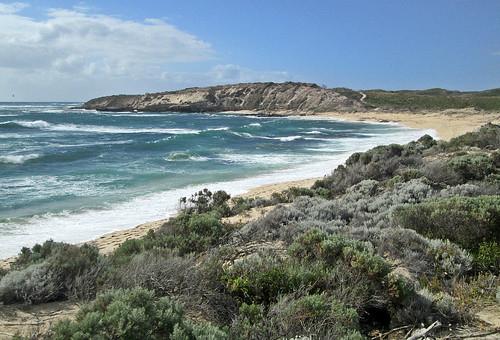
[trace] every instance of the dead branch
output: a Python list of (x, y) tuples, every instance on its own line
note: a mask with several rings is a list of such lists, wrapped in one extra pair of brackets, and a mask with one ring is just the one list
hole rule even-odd
[(437, 321), (436, 321), (433, 323), (428, 327), (419, 331), (414, 335), (413, 335), (406, 339), (409, 340), (417, 340), (423, 338), (429, 333), (433, 330), (440, 327), (442, 325), (441, 322)]

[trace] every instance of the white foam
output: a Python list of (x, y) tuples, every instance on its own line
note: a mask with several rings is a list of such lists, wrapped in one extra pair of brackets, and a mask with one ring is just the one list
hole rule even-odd
[(37, 128), (45, 130), (56, 131), (79, 132), (109, 133), (123, 134), (132, 133), (155, 133), (178, 134), (198, 134), (202, 130), (179, 128), (143, 128), (139, 129), (135, 128), (126, 128), (110, 126), (81, 125), (71, 124), (53, 124), (43, 120), (29, 121), (15, 120), (0, 123), (3, 124), (13, 123), (28, 128)]
[(326, 133), (316, 130), (311, 131), (305, 132), (305, 134), (313, 134), (315, 135), (320, 134), (324, 134)]
[(303, 136), (286, 136), (284, 137), (276, 137), (272, 138), (275, 139), (286, 142), (289, 141), (293, 141), (299, 139), (303, 138), (301, 137)]
[(217, 128), (208, 128), (203, 131), (225, 131), (229, 130), (229, 127), (219, 127)]
[(35, 159), (40, 157), (40, 155), (38, 154), (29, 154), (25, 155), (8, 155), (0, 156), (0, 163), (18, 164), (22, 164), (27, 161), (30, 160)]
[(245, 125), (245, 127), (259, 127), (263, 126), (259, 123), (252, 123)]
[(304, 138), (301, 136), (296, 136), (298, 135), (292, 136), (275, 137), (265, 136), (253, 135), (249, 133), (245, 132), (232, 132), (233, 134), (241, 137), (250, 138), (260, 139), (273, 140), (278, 140), (283, 142), (287, 142), (292, 141)]

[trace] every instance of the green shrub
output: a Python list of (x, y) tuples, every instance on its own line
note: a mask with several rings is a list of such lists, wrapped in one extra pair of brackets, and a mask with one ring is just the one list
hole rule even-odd
[(52, 271), (46, 263), (37, 263), (20, 270), (13, 270), (8, 272), (0, 281), (0, 303), (9, 304), (19, 302), (30, 304), (35, 304), (54, 301), (61, 298), (62, 284), (61, 279), (57, 274)]
[(382, 258), (376, 254), (362, 242), (348, 239), (339, 235), (328, 236), (324, 233), (316, 229), (311, 229), (302, 235), (290, 246), (289, 251), (296, 258), (308, 261), (315, 260), (320, 261), (330, 266), (334, 266), (337, 262), (342, 261), (354, 269), (360, 270), (369, 276), (381, 278), (388, 274), (390, 269), (388, 264)]
[(398, 263), (416, 277), (431, 277), (439, 280), (443, 286), (447, 280), (451, 278), (455, 279), (460, 277), (467, 273), (471, 268), (472, 259), (468, 252), (457, 245), (448, 241), (444, 241), (435, 239), (431, 240), (410, 229), (394, 228), (388, 228), (383, 230), (378, 234), (378, 238), (375, 245), (379, 254), (382, 254), (389, 259)]
[(315, 283), (325, 278), (327, 274), (323, 266), (319, 265), (311, 265), (305, 266), (293, 261), (288, 261), (269, 254), (262, 256), (256, 254), (237, 262), (223, 274), (223, 278), (229, 290), (243, 302), (250, 304), (259, 304), (268, 305), (275, 301), (281, 295), (292, 292), (302, 286), (311, 286)]
[(359, 322), (356, 310), (348, 307), (342, 303), (324, 294), (318, 294), (306, 295), (298, 297), (294, 294), (283, 296), (275, 303), (270, 306), (267, 311), (260, 305), (253, 305), (242, 304), (239, 314), (230, 330), (231, 338), (240, 339), (288, 339), (300, 337), (311, 337), (323, 339), (365, 339), (359, 332)]
[(495, 171), (495, 166), (492, 158), (487, 155), (483, 154), (475, 154), (473, 155), (466, 155), (462, 156), (454, 157), (448, 161), (448, 166), (460, 176), (464, 181), (473, 180), (481, 180)]
[(180, 200), (181, 209), (186, 213), (195, 213), (200, 214), (210, 212), (218, 212), (222, 216), (229, 216), (231, 210), (229, 207), (228, 202), (231, 197), (224, 191), (217, 191), (213, 193), (209, 190), (205, 188), (194, 194), (190, 198), (182, 197)]
[(53, 328), (51, 338), (56, 339), (163, 339), (227, 339), (225, 332), (209, 324), (194, 325), (184, 317), (181, 307), (166, 297), (156, 300), (152, 292), (142, 289), (134, 289), (132, 290), (114, 290), (100, 295), (91, 304), (84, 306), (78, 313), (74, 322), (68, 320), (57, 323)]
[(500, 196), (479, 196), (477, 197), (455, 197), (444, 199), (435, 199), (418, 204), (402, 206), (395, 210), (393, 216), (395, 223), (405, 228), (413, 229), (427, 237), (434, 238), (448, 239), (473, 252), (478, 249), (479, 245), (483, 242), (488, 241), (493, 241), (500, 242)]
[(500, 243), (493, 241), (488, 242), (484, 242), (479, 245), (477, 252), (474, 257), (474, 263), (477, 270), (482, 271), (490, 271), (498, 274), (500, 271)]
[(455, 244), (450, 242), (447, 240), (443, 241), (438, 239), (430, 240), (430, 245), (427, 251), (427, 255), (430, 255), (433, 259), (433, 266), (432, 271), (439, 279), (456, 278), (469, 271), (471, 267), (472, 260), (469, 254), (465, 252)]
[(221, 222), (221, 215), (216, 211), (204, 213), (188, 212), (184, 211), (164, 224), (160, 230), (156, 232), (149, 232), (144, 238), (127, 240), (116, 249), (112, 257), (113, 262), (117, 265), (127, 263), (132, 257), (132, 256), (151, 249), (174, 249), (181, 255), (194, 252), (195, 253), (207, 250), (208, 248), (221, 242), (231, 229), (230, 226)]
[(94, 297), (98, 289), (99, 281), (105, 266), (104, 259), (100, 256), (96, 247), (86, 244), (79, 246), (48, 241), (41, 245), (35, 245), (32, 249), (24, 248), (20, 257), (11, 271), (0, 280), (0, 301), (7, 303), (21, 302), (34, 304), (69, 298), (90, 299)]
[(184, 254), (192, 252), (201, 252), (220, 242), (229, 231), (229, 226), (221, 222), (219, 214), (213, 213), (191, 214), (182, 214), (175, 218), (170, 225), (164, 227), (164, 231), (160, 237), (161, 240), (167, 248), (178, 249), (180, 254)]
[(444, 142), (440, 147), (448, 150), (455, 150), (462, 147), (467, 146), (496, 149), (500, 148), (500, 125), (489, 123), (484, 125), (476, 132), (470, 132), (457, 137), (453, 138), (448, 142)]
[(113, 275), (108, 284), (115, 288), (134, 288), (139, 287), (154, 291), (157, 296), (175, 296), (175, 300), (183, 305), (185, 310), (212, 322), (227, 324), (237, 310), (236, 301), (224, 290), (224, 286), (219, 282), (217, 273), (212, 274), (209, 260), (201, 265), (197, 263), (195, 257), (190, 255), (178, 256), (174, 251), (164, 250), (150, 250), (136, 255), (127, 263), (115, 269)]
[(47, 258), (57, 251), (66, 246), (67, 244), (51, 240), (47, 240), (42, 244), (35, 244), (31, 249), (27, 247), (23, 247), (12, 267), (15, 269), (23, 268), (32, 264), (39, 263)]
[(362, 339), (362, 335), (358, 332), (359, 326), (358, 314), (355, 310), (346, 306), (340, 302), (330, 298), (324, 294), (314, 294), (296, 298), (293, 296), (284, 296), (274, 305), (270, 309), (268, 316), (269, 322), (272, 326), (275, 337), (289, 338), (299, 336), (314, 336), (320, 338), (338, 339), (346, 337), (351, 339), (356, 337)]
[(425, 175), (419, 170), (417, 169), (407, 169), (401, 173), (401, 177), (404, 182), (407, 182), (413, 179), (416, 179), (421, 177)]

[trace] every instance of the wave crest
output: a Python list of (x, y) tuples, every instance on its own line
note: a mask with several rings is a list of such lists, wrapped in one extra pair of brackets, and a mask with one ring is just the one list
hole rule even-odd
[(41, 156), (38, 154), (28, 154), (26, 155), (10, 155), (0, 156), (0, 163), (13, 164), (22, 164), (26, 162), (27, 161), (39, 158)]
[(55, 124), (47, 122), (43, 120), (27, 121), (14, 120), (14, 121), (1, 122), (0, 125), (9, 128), (22, 127), (29, 128), (33, 128), (54, 131), (80, 132), (101, 133), (114, 133), (118, 134), (137, 133), (155, 133), (178, 134), (199, 134), (201, 130), (181, 128), (142, 128), (138, 129), (134, 128), (125, 128), (113, 126), (80, 125), (74, 124)]

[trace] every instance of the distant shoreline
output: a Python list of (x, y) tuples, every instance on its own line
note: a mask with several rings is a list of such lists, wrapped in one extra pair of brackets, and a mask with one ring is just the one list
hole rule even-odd
[[(328, 112), (304, 116), (304, 119), (335, 119), (356, 122), (364, 122), (383, 123), (394, 122), (411, 128), (426, 129), (433, 129), (441, 139), (448, 140), (459, 135), (472, 131), (489, 122), (500, 124), (500, 113), (471, 113), (465, 110), (460, 111), (454, 110), (447, 112), (421, 113), (413, 113), (365, 112), (350, 113), (336, 112)], [(105, 254), (109, 254), (126, 240), (143, 236), (150, 230), (157, 230), (167, 219), (143, 223), (134, 227), (105, 234), (85, 243), (93, 243)], [(303, 179), (262, 185), (250, 189), (240, 196), (249, 197), (255, 196), (268, 197), (275, 192), (280, 192), (294, 186), (303, 187), (310, 187), (318, 178)], [(15, 256), (0, 261), (0, 268), (6, 268), (15, 260)], [(226, 113), (246, 115), (256, 115), (255, 111), (241, 112), (224, 112)], [(283, 116), (303, 116), (284, 112), (276, 115)]]

